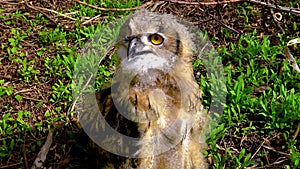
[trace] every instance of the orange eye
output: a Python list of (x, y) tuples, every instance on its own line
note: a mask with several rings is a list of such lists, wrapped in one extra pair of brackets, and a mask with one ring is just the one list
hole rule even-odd
[(152, 44), (157, 45), (159, 45), (163, 43), (164, 41), (164, 39), (161, 35), (157, 34), (153, 34), (149, 36), (149, 40), (150, 40)]

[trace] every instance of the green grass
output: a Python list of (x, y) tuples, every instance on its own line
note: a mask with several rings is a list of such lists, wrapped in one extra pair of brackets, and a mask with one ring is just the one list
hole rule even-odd
[[(280, 44), (274, 45), (268, 36), (261, 37), (251, 26), (251, 17), (255, 15), (263, 15), (253, 7), (246, 4), (237, 5), (237, 16), (245, 20), (244, 26), (248, 30), (236, 41), (231, 43), (227, 46), (222, 46), (217, 49), (223, 63), (226, 76), (227, 94), (223, 115), (220, 120), (220, 124), (214, 129), (208, 137), (209, 150), (205, 152), (208, 158), (213, 161), (212, 168), (230, 168), (263, 167), (268, 165), (267, 160), (271, 153), (286, 152), (287, 162), (286, 168), (295, 168), (299, 167), (300, 151), (298, 140), (293, 138), (297, 126), (300, 121), (300, 74), (295, 71), (287, 60), (283, 59), (283, 50), (287, 41), (300, 35), (297, 23), (287, 25), (284, 29), (293, 30), (295, 34), (283, 35), (279, 34)], [(4, 20), (3, 24), (10, 27), (10, 34), (5, 43), (1, 43), (1, 48), (7, 56), (11, 66), (16, 69), (14, 80), (21, 84), (32, 85), (39, 85), (47, 83), (51, 83), (46, 103), (41, 100), (33, 101), (30, 110), (17, 110), (9, 101), (22, 104), (27, 101), (28, 96), (22, 94), (16, 86), (12, 85), (9, 78), (0, 80), (0, 101), (5, 100), (0, 117), (0, 156), (4, 161), (8, 159), (19, 149), (21, 145), (26, 143), (30, 133), (34, 133), (35, 137), (41, 138), (52, 128), (60, 128), (56, 126), (72, 126), (69, 119), (76, 112), (70, 112), (70, 107), (73, 101), (72, 92), (73, 87), (72, 83), (74, 67), (80, 50), (88, 39), (92, 37), (99, 28), (109, 22), (132, 13), (132, 11), (121, 12), (101, 11), (76, 3), (66, 12), (77, 12), (71, 16), (76, 19), (73, 30), (60, 26), (46, 26), (42, 29), (36, 29), (40, 26), (52, 23), (41, 14), (37, 14), (34, 19), (28, 17), (30, 13), (17, 10), (11, 15), (0, 15), (0, 19)], [(264, 148), (264, 151), (255, 152), (259, 146), (254, 150), (248, 147), (239, 146), (235, 147), (232, 142), (228, 142), (228, 147), (224, 147), (224, 139), (235, 138), (239, 141), (252, 135), (258, 135), (270, 141), (271, 148), (275, 139), (276, 132), (281, 138), (280, 146), (276, 151)], [(118, 61), (114, 57), (111, 61), (99, 66), (96, 85), (97, 89), (114, 74), (112, 68)], [(127, 8), (141, 5), (140, 1), (86, 1), (90, 4), (110, 8)], [(206, 74), (202, 74), (199, 83), (204, 93), (204, 105), (209, 107), (212, 94), (212, 87)], [(39, 139), (26, 148), (26, 152), (33, 153), (41, 148), (42, 144)], [(82, 22), (101, 14), (105, 16), (101, 21), (83, 25)], [(225, 38), (232, 38), (232, 31), (224, 27), (222, 33)], [(32, 51), (27, 51), (29, 39), (36, 45)], [(29, 26), (26, 30), (19, 30), (19, 21)], [(19, 162), (24, 166), (24, 158), (20, 155)], [(261, 144), (263, 140), (257, 140), (249, 143)], [(43, 92), (37, 91), (41, 98), (44, 98)], [(50, 110), (42, 109), (45, 105), (52, 108)], [(36, 34), (36, 38), (29, 37), (32, 32)], [(202, 61), (195, 61), (195, 68)], [(0, 66), (4, 64), (4, 60), (0, 60)], [(257, 162), (253, 159), (262, 159)], [(289, 14), (290, 18), (295, 17)]]
[[(73, 102), (72, 91), (72, 81), (75, 62), (79, 54), (80, 50), (88, 39), (92, 37), (97, 29), (103, 24), (115, 19), (121, 15), (126, 15), (131, 12), (104, 12), (108, 17), (101, 21), (87, 25), (82, 25), (82, 22), (102, 13), (102, 12), (80, 4), (76, 4), (66, 12), (77, 12), (71, 16), (77, 19), (74, 24), (74, 29), (70, 31), (61, 26), (44, 26), (52, 23), (43, 14), (39, 13), (33, 19), (28, 13), (21, 10), (17, 10), (13, 13), (0, 15), (0, 19), (6, 20), (2, 23), (11, 28), (8, 33), (12, 35), (1, 44), (1, 48), (9, 57), (9, 65), (16, 69), (13, 79), (0, 79), (0, 102), (4, 101), (1, 115), (0, 116), (0, 150), (1, 164), (5, 165), (7, 160), (13, 157), (12, 161), (17, 157), (22, 167), (25, 163), (22, 154), (19, 155), (15, 152), (28, 142), (27, 139), (33, 136), (36, 138), (44, 137), (51, 128), (62, 128), (59, 126), (72, 126), (69, 118), (75, 113), (67, 111)], [(51, 82), (51, 88), (46, 99), (49, 103), (46, 104), (42, 101), (33, 101), (30, 110), (17, 110), (11, 102), (22, 104), (33, 99), (28, 96), (23, 96), (17, 87), (9, 81), (12, 80), (30, 85), (40, 85)], [(125, 8), (140, 5), (140, 1), (128, 1), (111, 3), (110, 1), (104, 1), (98, 2), (90, 0), (90, 4), (97, 5), (101, 4), (105, 7)], [(39, 140), (31, 143), (26, 149), (26, 153), (36, 155), (43, 143)], [(99, 66), (99, 75), (110, 76), (106, 66)], [(27, 41), (37, 45), (33, 51), (29, 51)], [(38, 90), (39, 95), (42, 97), (45, 93)], [(19, 29), (24, 25), (29, 26), (25, 29)], [(48, 106), (48, 111), (42, 108)], [(7, 63), (0, 60), (2, 65)], [(30, 34), (34, 34), (34, 38), (30, 37)], [(6, 9), (0, 9), (1, 13)], [(59, 150), (65, 148), (57, 148)]]
[[(256, 163), (249, 161), (253, 152), (246, 152), (245, 149), (241, 149), (239, 154), (233, 154), (227, 148), (225, 151), (226, 156), (217, 153), (216, 144), (216, 139), (220, 139), (229, 133), (233, 133), (238, 137), (246, 136), (250, 133), (258, 133), (266, 136), (273, 131), (282, 131), (284, 135), (287, 144), (282, 146), (283, 150), (291, 149), (291, 168), (298, 166), (299, 162), (294, 156), (299, 155), (299, 150), (296, 145), (297, 140), (293, 140), (293, 135), (300, 118), (300, 95), (299, 91), (300, 87), (298, 81), (300, 77), (298, 73), (292, 69), (287, 61), (276, 59), (276, 56), (281, 55), (284, 46), (271, 46), (268, 37), (261, 39), (257, 36), (255, 31), (251, 34), (246, 34), (240, 38), (237, 44), (230, 44), (232, 52), (228, 52), (226, 48), (221, 48), (219, 53), (222, 58), (230, 61), (224, 66), (227, 74), (227, 84), (228, 92), (222, 123), (226, 125), (221, 128), (216, 129), (216, 133), (213, 133), (209, 141), (212, 146), (211, 154), (217, 162), (213, 168), (219, 168), (225, 165), (235, 168), (242, 168), (252, 166)], [(264, 85), (262, 90), (257, 93), (255, 90)], [(284, 68), (284, 72), (279, 72), (282, 66)], [(261, 166), (267, 165), (264, 163), (260, 163)], [(257, 117), (253, 119), (248, 117)], [(241, 44), (245, 41), (245, 45)], [(243, 127), (239, 127), (242, 123)]]

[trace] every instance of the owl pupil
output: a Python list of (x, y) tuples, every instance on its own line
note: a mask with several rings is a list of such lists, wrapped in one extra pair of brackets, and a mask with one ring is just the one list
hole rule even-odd
[(154, 40), (158, 41), (156, 40), (159, 40), (159, 38), (160, 37), (156, 36), (155, 35)]

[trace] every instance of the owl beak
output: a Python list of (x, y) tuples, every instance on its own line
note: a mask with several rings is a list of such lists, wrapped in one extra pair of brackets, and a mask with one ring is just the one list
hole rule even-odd
[(138, 38), (134, 38), (130, 40), (130, 43), (128, 49), (128, 56), (132, 56), (136, 51), (136, 47), (138, 42), (139, 42), (139, 39)]
[(126, 36), (125, 41), (129, 41), (128, 49), (127, 52), (127, 56), (130, 58), (132, 58), (138, 55), (141, 55), (146, 53), (150, 51), (145, 51), (144, 46), (145, 48), (145, 44), (142, 41), (140, 37), (134, 36), (130, 36), (132, 37), (127, 37)]

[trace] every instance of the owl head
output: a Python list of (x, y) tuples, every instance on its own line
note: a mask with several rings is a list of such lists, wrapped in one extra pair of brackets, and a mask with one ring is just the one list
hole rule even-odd
[(145, 71), (151, 69), (169, 70), (177, 59), (181, 59), (189, 61), (189, 59), (195, 47), (193, 41), (194, 34), (189, 30), (189, 26), (178, 18), (172, 15), (166, 14), (159, 14), (148, 12), (147, 10), (143, 9), (130, 16), (122, 27), (118, 39), (119, 45), (118, 54), (122, 63), (127, 66), (123, 68), (136, 71), (140, 70)]

